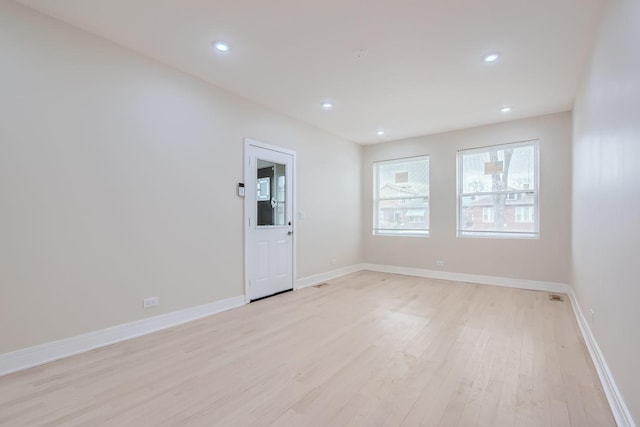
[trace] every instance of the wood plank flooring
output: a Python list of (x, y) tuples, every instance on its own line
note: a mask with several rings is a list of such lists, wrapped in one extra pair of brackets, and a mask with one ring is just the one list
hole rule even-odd
[(581, 337), (568, 300), (552, 303), (546, 293), (363, 271), (333, 280), (326, 286), (287, 293), (197, 321), (0, 378), (0, 426), (437, 426), (615, 426), (596, 374)]

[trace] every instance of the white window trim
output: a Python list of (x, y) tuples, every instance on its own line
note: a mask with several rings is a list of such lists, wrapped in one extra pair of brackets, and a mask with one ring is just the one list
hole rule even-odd
[[(456, 207), (456, 223), (457, 237), (462, 238), (485, 238), (508, 239), (540, 239), (540, 139), (528, 140), (480, 147), (468, 149), (461, 149), (457, 151), (456, 162), (457, 181), (456, 190), (457, 194)], [(535, 188), (523, 190), (507, 190), (500, 192), (486, 192), (462, 193), (461, 188), (463, 180), (462, 177), (461, 157), (462, 153), (486, 152), (489, 149), (496, 147), (504, 147), (508, 146), (516, 148), (520, 146), (534, 146), (534, 159), (535, 163), (534, 174)], [(533, 215), (535, 228), (535, 232), (509, 231), (504, 232), (496, 231), (480, 231), (460, 230), (460, 224), (461, 202), (462, 196), (482, 196), (500, 194), (504, 194), (508, 197), (509, 193), (525, 194), (529, 194), (533, 193), (534, 197), (533, 204), (534, 211)]]

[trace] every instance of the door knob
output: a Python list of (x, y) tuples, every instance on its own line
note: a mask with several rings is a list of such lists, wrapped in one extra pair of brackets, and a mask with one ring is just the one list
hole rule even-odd
[(288, 231), (287, 235), (288, 234), (290, 236), (294, 235), (293, 234), (293, 231)]

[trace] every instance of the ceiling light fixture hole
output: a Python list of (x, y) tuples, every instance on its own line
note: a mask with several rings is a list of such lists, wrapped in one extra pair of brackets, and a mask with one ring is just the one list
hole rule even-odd
[(355, 59), (361, 59), (367, 56), (368, 50), (364, 48), (358, 48), (353, 51), (352, 54)]

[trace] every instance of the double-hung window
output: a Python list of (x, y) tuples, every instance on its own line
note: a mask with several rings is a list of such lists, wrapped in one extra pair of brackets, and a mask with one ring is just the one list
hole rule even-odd
[(458, 235), (464, 237), (488, 237), (537, 238), (539, 234), (538, 180), (539, 146), (538, 140), (522, 142), (458, 151)]
[(373, 171), (374, 175), (373, 180), (373, 235), (427, 236), (429, 232), (429, 156), (420, 156), (408, 158), (384, 161), (374, 162)]

